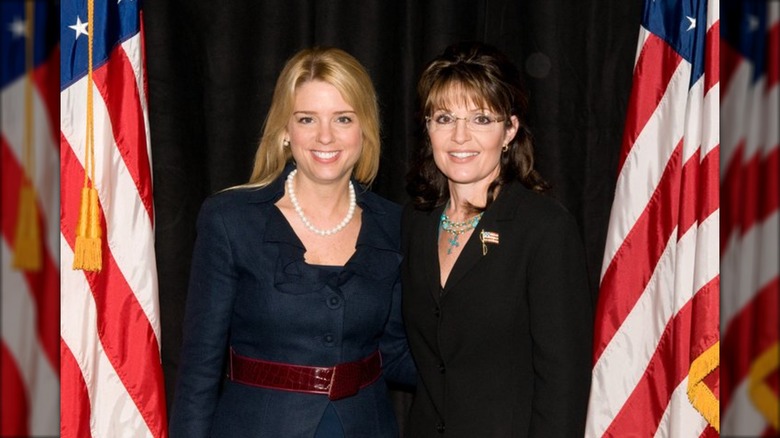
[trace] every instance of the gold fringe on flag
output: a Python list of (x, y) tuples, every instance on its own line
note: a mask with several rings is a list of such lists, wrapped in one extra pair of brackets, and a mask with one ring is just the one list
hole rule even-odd
[(689, 370), (687, 394), (692, 405), (716, 431), (720, 432), (719, 413), (719, 401), (708, 386), (702, 380), (719, 366), (719, 342), (716, 342), (693, 361)]
[(39, 271), (41, 268), (41, 243), (35, 191), (31, 184), (26, 184), (21, 188), (17, 223), (15, 233), (13, 266), (18, 269), (29, 271)]
[(748, 392), (750, 398), (759, 412), (763, 415), (766, 420), (776, 431), (780, 430), (780, 402), (777, 395), (769, 385), (766, 380), (772, 375), (777, 373), (780, 366), (780, 343), (776, 343), (757, 358), (750, 367)]
[(25, 40), (25, 59), (26, 67), (24, 112), (25, 127), (23, 145), (24, 174), (26, 175), (21, 186), (15, 233), (13, 266), (18, 269), (29, 271), (39, 271), (42, 265), (41, 244), (35, 188), (31, 182), (35, 176), (33, 113), (32, 85), (34, 37), (34, 2), (28, 1), (26, 5), (25, 12), (26, 17)]
[(94, 0), (88, 0), (88, 54), (87, 95), (87, 113), (86, 122), (87, 126), (85, 150), (85, 174), (81, 197), (74, 252), (73, 269), (79, 269), (87, 271), (100, 271), (102, 267), (102, 232), (100, 224), (98, 193), (94, 185), (95, 178), (94, 163), (94, 122), (93, 99), (93, 42), (94, 20)]
[(99, 221), (98, 200), (98, 195), (97, 190), (93, 187), (84, 187), (82, 189), (78, 222), (77, 225), (73, 268), (88, 271), (100, 271), (102, 268), (102, 253), (101, 249), (102, 241), (102, 232)]

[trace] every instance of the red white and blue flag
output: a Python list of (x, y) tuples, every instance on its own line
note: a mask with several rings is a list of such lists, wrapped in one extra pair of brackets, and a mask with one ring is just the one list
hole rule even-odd
[(780, 308), (780, 161), (780, 132), (778, 128), (780, 97), (780, 1), (733, 1), (723, 3), (721, 58), (721, 106), (722, 148), (721, 185), (723, 216), (721, 234), (722, 289), (721, 308), (723, 361), (721, 367), (722, 384), (721, 397), (723, 434), (730, 436), (768, 437), (780, 435), (780, 330), (778, 315)]
[(667, 437), (716, 436), (719, 426), (719, 179), (719, 0), (646, 0), (641, 27), (619, 163), (619, 171), (608, 231), (595, 324), (593, 377), (586, 430), (586, 437), (662, 436)]
[[(156, 266), (154, 248), (154, 220), (142, 18), (139, 0), (95, 1), (93, 19), (88, 14), (88, 0), (62, 0), (60, 34), (62, 48), (60, 85), (61, 239), (61, 396), (61, 436), (66, 437), (162, 437), (167, 435), (164, 389), (160, 357), (160, 328)], [(82, 186), (91, 170), (85, 166), (88, 112), (92, 114), (94, 129), (94, 179), (89, 182), (97, 189), (99, 200), (98, 218), (102, 233), (102, 267), (97, 273), (72, 269)], [(90, 36), (93, 42), (93, 103), (88, 111), (88, 53)]]
[[(0, 260), (2, 264), (2, 286), (0, 358), (0, 436), (52, 436), (57, 434), (59, 421), (58, 393), (60, 385), (58, 331), (59, 309), (59, 162), (56, 132), (59, 110), (57, 96), (59, 48), (56, 33), (60, 11), (53, 1), (5, 0), (0, 3), (0, 159), (2, 236)], [(21, 252), (31, 256), (30, 263), (17, 264)], [(18, 233), (22, 229), (34, 232), (35, 240), (25, 233)], [(25, 200), (24, 191), (33, 194)]]

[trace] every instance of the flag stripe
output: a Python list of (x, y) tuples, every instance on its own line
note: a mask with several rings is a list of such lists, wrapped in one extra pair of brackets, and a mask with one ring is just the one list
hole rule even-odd
[(780, 81), (780, 21), (775, 21), (771, 28), (769, 29), (767, 41), (767, 60), (766, 65), (767, 69), (766, 73), (767, 81), (766, 85), (768, 90), (777, 86)]
[[(157, 414), (166, 410), (160, 404), (164, 398), (160, 392), (163, 386), (157, 337), (143, 309), (119, 268), (107, 241), (110, 237), (103, 239), (103, 269), (98, 276), (90, 273), (86, 275), (97, 309), (97, 321), (100, 340), (109, 360), (114, 367), (149, 428), (158, 437), (164, 432), (164, 422)], [(85, 171), (73, 153), (72, 147), (63, 136), (61, 149), (62, 183), (62, 210), (61, 227), (68, 246), (73, 249), (76, 235), (70, 230), (75, 230), (78, 213), (78, 198)], [(113, 226), (107, 228), (101, 201), (100, 216), (102, 229), (115, 230)], [(111, 291), (110, 297), (102, 291)], [(100, 186), (104, 190), (109, 188)]]
[(110, 120), (117, 148), (136, 187), (136, 191), (140, 194), (141, 202), (147, 211), (150, 224), (153, 219), (153, 213), (151, 179), (147, 149), (145, 125), (136, 78), (129, 60), (124, 51), (124, 45), (116, 47), (106, 63), (93, 73), (96, 86), (105, 101), (107, 113)]
[(29, 416), (29, 399), (26, 388), (27, 387), (22, 377), (14, 356), (7, 348), (4, 342), (0, 342), (0, 362), (2, 366), (0, 370), (0, 380), (2, 384), (2, 391), (0, 391), (0, 402), (2, 406), (0, 413), (0, 436), (6, 437), (17, 436), (29, 436), (28, 420)]
[(700, 436), (700, 438), (717, 438), (721, 436), (719, 432), (711, 426), (708, 425), (705, 429)]
[(68, 409), (63, 410), (60, 425), (60, 432), (61, 438), (83, 438), (92, 436), (90, 429), (90, 415), (91, 411), (86, 384), (80, 369), (71, 351), (65, 342), (61, 340), (61, 367), (62, 383), (60, 391), (60, 395), (63, 405), (69, 405)]
[[(673, 287), (673, 279), (670, 275), (674, 262), (675, 238), (671, 238), (662, 255), (647, 287), (606, 348), (593, 369), (588, 421), (587, 437), (601, 437), (611, 421), (618, 413), (641, 377), (655, 350), (665, 328), (666, 316), (670, 317), (676, 310), (671, 296), (662, 292)], [(655, 313), (655, 308), (663, 309), (668, 313), (657, 317)]]
[[(722, 425), (721, 428), (725, 436), (730, 436), (751, 437), (762, 436), (767, 426), (767, 422), (755, 407), (749, 396), (749, 381), (746, 379), (736, 385), (732, 384), (734, 387), (728, 407), (724, 407), (721, 421)], [(721, 393), (725, 392), (727, 386), (724, 384), (724, 389)], [(727, 368), (725, 361), (723, 369)], [(728, 362), (728, 366), (732, 365)]]
[(720, 250), (721, 254), (725, 253), (729, 247), (730, 238), (737, 228), (740, 221), (740, 209), (738, 208), (743, 190), (743, 174), (742, 163), (744, 151), (744, 142), (735, 146), (734, 151), (731, 155), (731, 160), (722, 167), (726, 169), (721, 178), (721, 199), (723, 211), (720, 238), (721, 245)]
[[(110, 205), (106, 239), (110, 242), (110, 247), (119, 268), (151, 324), (159, 345), (159, 318), (157, 314), (157, 281), (156, 270), (139, 264), (140, 259), (153, 267), (155, 262), (153, 228), (148, 211), (143, 206), (130, 172), (114, 141), (110, 119), (103, 99), (96, 98), (94, 104), (95, 125), (103, 127), (101, 136), (96, 135), (95, 142), (103, 146), (95, 149), (95, 177), (101, 206)], [(83, 163), (85, 139), (85, 130), (80, 121), (64, 114), (61, 129), (63, 146), (68, 145), (79, 169), (77, 180), (69, 181), (70, 191), (83, 183)], [(86, 94), (86, 79), (82, 78), (61, 93), (62, 105), (72, 108), (74, 114), (86, 114), (86, 106), (80, 98)], [(62, 191), (63, 213), (65, 207), (70, 208), (72, 222), (61, 219), (61, 228), (64, 235), (75, 236), (75, 227), (80, 197), (80, 188), (74, 192)], [(62, 185), (66, 177), (64, 165)]]
[[(591, 406), (598, 406), (598, 410), (589, 415), (588, 436), (602, 436), (609, 423), (617, 414), (633, 388), (637, 385), (651, 360), (665, 329), (665, 325), (685, 304), (694, 290), (701, 290), (718, 271), (717, 251), (695, 260), (691, 256), (700, 251), (698, 240), (708, 241), (717, 240), (718, 214), (714, 212), (696, 229), (691, 229), (678, 241), (675, 236), (671, 237), (644, 292), (607, 347), (599, 361), (594, 367), (591, 394), (591, 400), (598, 400)], [(668, 290), (681, 290), (679, 295), (668, 294)], [(686, 294), (686, 289), (692, 293)]]
[[(692, 322), (693, 309), (702, 306), (717, 306), (719, 289), (718, 279), (714, 279), (701, 290), (678, 312), (667, 326), (658, 345), (658, 349), (650, 362), (642, 379), (638, 384), (618, 415), (611, 423), (605, 434), (609, 436), (646, 436), (655, 434), (659, 423), (665, 411), (672, 392), (687, 375), (691, 363), (694, 357), (679, 353), (689, 351), (690, 338), (686, 336), (675, 336), (675, 334), (685, 330)], [(715, 331), (706, 335), (717, 337), (717, 326)], [(642, 416), (637, 416), (636, 412), (643, 412)]]
[(635, 144), (637, 134), (643, 130), (648, 121), (653, 115), (665, 94), (667, 87), (677, 70), (682, 58), (662, 40), (653, 34), (649, 34), (642, 48), (635, 66), (634, 77), (641, 75), (646, 82), (650, 85), (646, 87), (633, 86), (631, 92), (628, 105), (627, 124), (624, 131), (622, 151), (617, 169), (622, 170), (625, 162), (631, 149), (631, 145)]
[[(38, 272), (26, 272), (22, 274), (25, 280), (20, 289), (14, 289), (15, 293), (29, 293), (34, 300), (34, 311), (33, 320), (37, 322), (36, 327), (38, 340), (44, 353), (53, 369), (58, 369), (59, 350), (56, 342), (59, 336), (58, 316), (59, 292), (58, 269), (48, 248), (42, 248), (42, 270)], [(3, 238), (8, 242), (10, 247), (14, 248), (15, 231), (18, 207), (18, 196), (21, 189), (23, 175), (22, 170), (4, 138), (0, 136), (0, 163), (2, 170), (1, 207), (3, 212), (2, 223), (2, 230)], [(41, 229), (45, 229), (46, 219), (39, 215), (38, 223)], [(10, 253), (7, 261), (12, 259)], [(42, 211), (39, 203), (39, 212)]]
[[(48, 121), (48, 128), (44, 131), (35, 131), (38, 133), (44, 133), (49, 136), (47, 139), (47, 149), (54, 148), (58, 153), (58, 146), (56, 128), (59, 124), (60, 111), (59, 104), (59, 92), (58, 83), (60, 54), (59, 45), (53, 49), (51, 54), (45, 62), (34, 69), (33, 74), (33, 79), (36, 91), (39, 96), (45, 108), (43, 119)], [(43, 149), (47, 153), (51, 151)]]
[(683, 139), (683, 124), (668, 126), (668, 120), (684, 120), (690, 70), (690, 64), (681, 63), (677, 69), (665, 95), (654, 114), (647, 123), (644, 130), (640, 133), (628, 156), (618, 177), (609, 228), (605, 246), (604, 263), (602, 269), (602, 278), (630, 230), (646, 209), (665, 170), (665, 166), (675, 149)]
[(742, 236), (733, 236), (727, 252), (723, 254), (721, 264), (729, 269), (722, 286), (725, 292), (724, 298), (721, 302), (721, 318), (724, 322), (723, 327), (728, 327), (727, 322), (733, 318), (737, 313), (753, 299), (760, 287), (768, 283), (778, 276), (778, 259), (777, 248), (770, 245), (763, 245), (764, 242), (780, 242), (780, 211), (776, 211), (773, 215), (750, 229)]
[[(0, 320), (2, 324), (3, 343), (14, 358), (23, 383), (29, 405), (28, 416), (21, 419), (26, 422), (30, 434), (36, 436), (56, 434), (58, 404), (56, 398), (56, 391), (59, 385), (58, 364), (59, 354), (55, 358), (54, 364), (43, 348), (40, 330), (41, 323), (37, 315), (36, 298), (30, 291), (29, 278), (24, 272), (11, 268), (10, 263), (4, 263), (2, 270), (2, 316)], [(12, 250), (4, 238), (0, 244), (0, 260), (12, 260)], [(58, 296), (55, 294), (51, 302), (43, 302), (52, 309), (58, 310)], [(59, 317), (55, 313), (54, 322)], [(4, 392), (6, 387), (0, 387)]]
[(713, 87), (720, 84), (720, 43), (720, 24), (719, 21), (713, 24), (707, 31), (707, 39), (706, 43), (708, 48), (707, 56), (705, 62), (705, 73), (704, 78), (705, 82), (704, 87), (704, 94), (708, 93), (711, 89)]
[[(34, 141), (32, 145), (35, 167), (31, 182), (35, 188), (40, 212), (46, 220), (41, 235), (53, 260), (57, 261), (59, 242), (58, 238), (59, 198), (59, 156), (53, 153), (57, 149), (52, 146), (52, 137), (55, 127), (48, 124), (51, 117), (47, 114), (46, 103), (36, 91), (38, 87), (33, 87), (32, 100)], [(2, 139), (7, 149), (5, 157), (12, 157), (20, 170), (24, 153), (24, 126), (23, 111), (2, 111)], [(24, 102), (24, 80), (20, 79), (7, 85), (2, 91), (2, 108), (19, 108), (19, 102)], [(16, 219), (17, 203), (7, 204), (3, 200), (4, 204), (12, 206), (14, 215), (8, 219)]]
[(721, 252), (725, 253), (733, 233), (737, 233), (743, 236), (755, 226), (780, 208), (780, 196), (778, 176), (780, 169), (780, 149), (776, 143), (765, 156), (761, 151), (757, 151), (749, 160), (744, 161), (743, 156), (745, 146), (744, 142), (737, 145), (722, 179), (724, 211), (728, 212), (722, 226), (721, 239)]
[[(141, 107), (146, 137), (146, 149), (145, 153), (147, 165), (151, 170), (150, 158), (151, 156), (149, 121), (148, 116), (148, 103), (147, 99), (148, 93), (148, 89), (146, 69), (143, 66), (146, 58), (144, 40), (143, 38), (138, 37), (128, 39), (121, 44), (128, 57), (136, 82), (136, 89), (139, 95), (138, 103)], [(149, 172), (150, 184), (154, 180), (151, 171)], [(141, 22), (141, 27), (143, 30), (143, 22)]]
[(740, 53), (728, 43), (726, 44), (720, 45), (720, 78), (721, 88), (724, 96), (731, 93), (731, 87), (734, 82), (733, 80), (738, 70), (745, 67), (744, 59)]
[[(747, 89), (748, 85), (751, 81), (752, 70), (750, 65), (745, 62), (739, 62), (737, 67), (734, 72), (734, 77), (730, 88), (735, 90), (730, 90), (726, 93), (722, 88), (720, 110), (721, 108), (721, 120), (730, 120), (734, 124), (743, 124), (750, 117), (747, 92), (748, 91), (738, 92), (742, 89)], [(721, 161), (724, 163), (729, 163), (734, 159), (733, 155), (741, 145), (743, 157), (748, 154), (743, 128), (736, 128), (722, 130), (721, 145), (722, 152)], [(722, 170), (726, 170), (727, 166), (722, 166)], [(728, 47), (728, 43), (721, 46)]]
[(687, 392), (688, 379), (686, 376), (678, 385), (672, 394), (670, 400), (657, 429), (653, 437), (662, 438), (669, 436), (678, 437), (686, 437), (705, 436), (709, 424), (693, 406), (690, 402)]
[[(728, 409), (732, 398), (732, 391), (736, 383), (741, 381), (747, 377), (751, 365), (756, 358), (779, 340), (776, 324), (780, 320), (778, 312), (780, 308), (780, 280), (776, 277), (773, 281), (763, 286), (751, 300), (739, 313), (729, 320), (722, 337), (722, 350), (730, 353), (730, 366), (724, 369), (722, 373), (723, 389), (721, 397), (722, 406), (724, 410)], [(744, 342), (749, 338), (753, 342)]]
[(762, 196), (759, 206), (759, 219), (764, 220), (777, 211), (780, 207), (780, 145), (776, 144), (762, 162), (760, 173), (763, 177), (763, 184), (759, 188), (759, 192)]
[[(75, 357), (79, 374), (83, 376), (88, 394), (87, 403), (63, 400), (63, 405), (80, 412), (85, 409), (90, 413), (90, 426), (94, 438), (121, 436), (131, 438), (153, 436), (136, 402), (126, 388), (120, 374), (121, 370), (114, 367), (104, 347), (104, 343), (99, 334), (104, 329), (99, 327), (99, 310), (89, 283), (83, 271), (69, 270), (63, 272), (62, 284), (64, 290), (70, 290), (68, 300), (63, 301), (61, 318), (63, 326), (62, 331), (62, 339)], [(73, 253), (68, 245), (62, 245), (62, 263), (69, 265), (73, 262)], [(81, 326), (94, 327), (100, 330), (83, 330)], [(72, 393), (63, 395), (71, 396), (80, 394)], [(147, 367), (152, 368), (152, 363)]]
[(761, 191), (761, 161), (760, 152), (752, 156), (742, 167), (741, 177), (742, 181), (741, 187), (743, 192), (739, 194), (739, 210), (741, 213), (739, 217), (739, 229), (744, 232), (752, 228), (759, 219), (758, 214), (760, 210), (759, 203), (759, 198)]
[[(627, 315), (633, 308), (645, 288), (673, 229), (677, 226), (676, 218), (665, 213), (667, 205), (671, 205), (671, 210), (676, 212), (679, 199), (679, 186), (675, 183), (679, 178), (682, 141), (675, 149), (652, 198), (643, 214), (635, 221), (635, 225), (623, 241), (623, 244), (613, 258), (602, 279), (599, 295), (600, 302), (605, 303), (597, 307), (596, 320), (601, 322), (595, 326), (594, 338), (596, 341), (594, 355), (594, 364), (598, 362), (605, 348), (609, 344)], [(631, 260), (635, 267), (631, 272), (617, 272), (622, 263)]]
[(719, 149), (715, 148), (700, 161), (698, 156), (694, 156), (684, 165), (681, 176), (681, 194), (683, 198), (680, 204), (678, 230), (679, 238), (688, 231), (690, 227), (701, 221), (718, 209), (719, 197)]
[[(663, 175), (657, 186), (656, 191), (643, 214), (636, 220), (635, 225), (623, 241), (621, 248), (612, 260), (602, 279), (600, 294), (606, 304), (598, 307), (596, 320), (604, 323), (596, 325), (596, 339), (601, 342), (596, 344), (594, 363), (598, 360), (606, 345), (610, 342), (616, 331), (643, 292), (674, 228), (679, 227), (678, 232), (683, 235), (695, 220), (701, 220), (711, 214), (718, 204), (718, 184), (711, 180), (709, 184), (699, 184), (699, 157), (694, 155), (680, 171), (678, 162), (682, 144), (678, 144), (666, 167)], [(700, 173), (712, 177), (718, 175), (718, 148), (714, 148), (701, 163), (706, 168)], [(617, 271), (622, 260), (632, 260), (633, 268), (630, 272)], [(682, 216), (678, 217), (678, 210), (682, 210)], [(694, 214), (696, 207), (701, 211)], [(682, 208), (677, 206), (682, 200)], [(607, 320), (605, 314), (611, 316)]]

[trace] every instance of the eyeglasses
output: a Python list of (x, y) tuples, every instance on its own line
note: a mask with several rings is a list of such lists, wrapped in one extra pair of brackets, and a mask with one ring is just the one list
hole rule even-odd
[(477, 113), (462, 117), (457, 117), (450, 113), (442, 112), (438, 112), (431, 116), (426, 116), (426, 121), (429, 125), (429, 129), (433, 131), (450, 131), (454, 130), (458, 120), (465, 120), (467, 128), (471, 131), (489, 131), (493, 129), (493, 124), (505, 121), (502, 119), (481, 113)]

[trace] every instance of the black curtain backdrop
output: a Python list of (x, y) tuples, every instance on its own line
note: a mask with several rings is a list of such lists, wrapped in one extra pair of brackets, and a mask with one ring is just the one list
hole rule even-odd
[(181, 340), (181, 329), (198, 208), (205, 197), (221, 189), (247, 181), (277, 75), (286, 60), (299, 49), (315, 45), (337, 46), (356, 56), (368, 69), (377, 88), (381, 109), (383, 150), (379, 174), (372, 190), (398, 203), (406, 203), (405, 182), (408, 158), (421, 131), (415, 121), (415, 84), (423, 65), (450, 44), (462, 40), (483, 40), (505, 51), (526, 74), (532, 109), (530, 125), (536, 139), (537, 168), (553, 186), (551, 194), (565, 205), (577, 219), (586, 248), (592, 293), (595, 301), (625, 113), (629, 93), (642, 6), (641, 0), (496, 0), (492, 1), (400, 0), (278, 0), (217, 2), (202, 0), (146, 1), (144, 10), (156, 220), (156, 243), (162, 326), (162, 357), (169, 402), (172, 398)]

